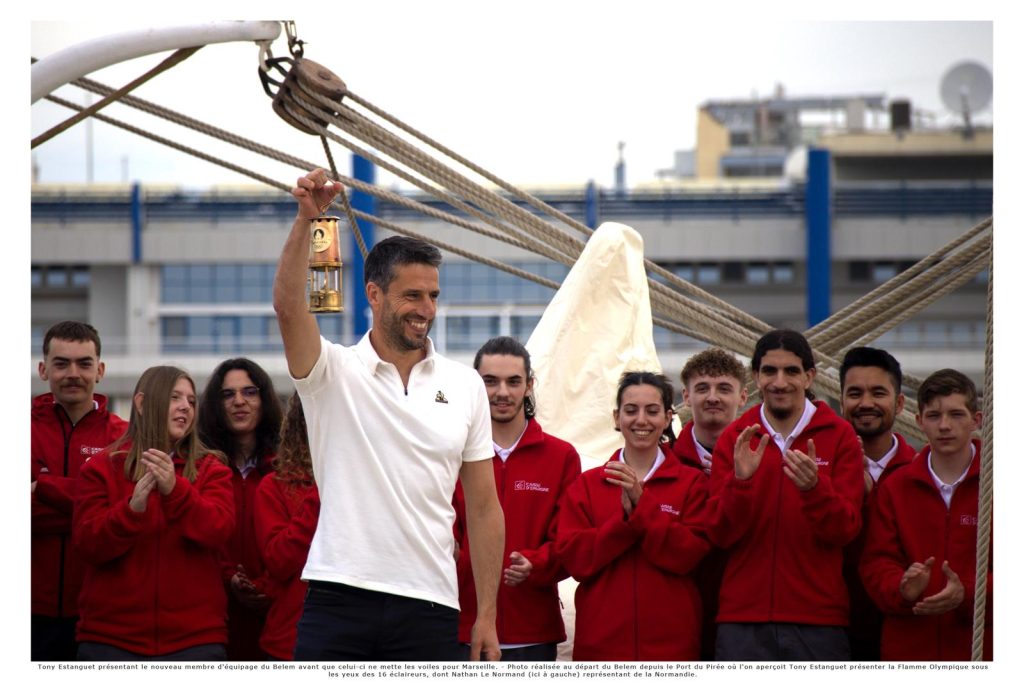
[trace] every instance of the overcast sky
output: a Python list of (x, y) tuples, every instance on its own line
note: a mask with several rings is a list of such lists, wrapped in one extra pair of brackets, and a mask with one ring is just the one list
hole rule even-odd
[[(515, 184), (585, 183), (589, 178), (610, 186), (619, 142), (624, 140), (628, 184), (653, 180), (658, 169), (672, 166), (674, 151), (695, 146), (697, 108), (706, 100), (766, 97), (780, 84), (789, 97), (870, 94), (911, 99), (914, 109), (933, 113), (941, 126), (956, 120), (941, 103), (938, 87), (945, 71), (965, 59), (993, 68), (993, 23), (989, 21), (798, 21), (797, 4), (772, 4), (779, 12), (751, 11), (741, 4), (728, 14), (700, 15), (689, 9), (664, 9), (669, 3), (619, 3), (612, 9), (572, 2), (565, 10), (534, 2), (476, 3), (441, 2), (402, 4), (402, 10), (384, 11), (379, 3), (347, 3), (322, 15), (293, 14), (308, 57), (330, 68), (357, 93)], [(324, 163), (318, 139), (293, 130), (275, 115), (256, 75), (258, 50), (252, 42), (209, 46), (137, 90), (138, 96), (313, 161)], [(98, 122), (92, 125), (95, 182), (143, 181), (193, 186), (247, 182), (245, 178)], [(89, 38), (162, 25), (151, 19), (37, 22), (31, 24), (31, 55), (41, 58)], [(291, 183), (296, 172), (117, 104), (104, 112)], [(86, 178), (86, 124), (81, 124), (32, 151), (42, 182), (83, 182)], [(166, 53), (107, 68), (91, 77), (118, 87), (157, 64)], [(70, 115), (70, 110), (46, 101), (32, 105), (32, 135), (37, 135)], [(81, 104), (85, 92), (69, 85), (56, 93)], [(287, 54), (283, 36), (272, 45), (275, 57)], [(995, 121), (991, 107), (975, 117), (980, 123)], [(348, 172), (347, 153), (336, 149), (342, 172)], [(165, 25), (197, 23), (193, 20), (168, 20)]]

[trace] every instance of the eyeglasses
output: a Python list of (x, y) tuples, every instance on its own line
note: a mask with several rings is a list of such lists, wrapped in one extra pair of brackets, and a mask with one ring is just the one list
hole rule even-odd
[(250, 401), (260, 396), (260, 389), (255, 386), (247, 386), (239, 389), (222, 389), (220, 393), (222, 400), (225, 401), (233, 400), (237, 392), (241, 394), (245, 400)]

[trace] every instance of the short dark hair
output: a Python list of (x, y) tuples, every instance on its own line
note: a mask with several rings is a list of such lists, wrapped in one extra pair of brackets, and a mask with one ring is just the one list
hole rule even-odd
[(94, 343), (97, 357), (100, 357), (101, 347), (99, 334), (93, 326), (87, 323), (76, 321), (62, 321), (51, 326), (45, 333), (42, 345), (42, 349), (44, 360), (48, 354), (51, 340), (55, 338), (60, 340), (84, 342), (90, 341)]
[[(762, 336), (756, 343), (751, 360), (751, 365), (754, 376), (758, 374), (763, 358), (769, 350), (783, 350), (795, 354), (801, 361), (804, 372), (815, 369), (815, 364), (813, 352), (807, 339), (800, 333), (791, 329), (773, 329)], [(813, 400), (815, 395), (809, 388), (804, 391), (807, 398)]]
[[(478, 370), (484, 355), (502, 355), (513, 356), (522, 358), (527, 381), (533, 379), (530, 356), (525, 346), (516, 339), (508, 336), (500, 336), (489, 339), (477, 352), (473, 362), (474, 369)], [(527, 395), (525, 399), (524, 408), (525, 415), (528, 419), (535, 417), (536, 407), (533, 395)]]
[(877, 367), (889, 374), (897, 394), (901, 391), (902, 379), (902, 373), (900, 363), (889, 353), (882, 349), (865, 346), (850, 348), (844, 356), (839, 373), (841, 392), (844, 388), (847, 372), (854, 367)]
[(396, 267), (402, 265), (421, 264), (439, 268), (442, 261), (441, 253), (437, 248), (421, 240), (402, 236), (393, 236), (379, 242), (372, 248), (366, 258), (364, 266), (364, 284), (372, 282), (385, 291), (396, 275)]
[(685, 389), (691, 377), (704, 375), (712, 377), (729, 376), (737, 379), (742, 387), (746, 381), (746, 371), (743, 365), (730, 353), (720, 348), (710, 347), (696, 354), (689, 359), (681, 370), (680, 377)]
[(956, 370), (947, 368), (936, 371), (925, 379), (918, 390), (917, 404), (919, 414), (923, 412), (925, 406), (939, 397), (951, 395), (957, 393), (964, 395), (966, 407), (972, 412), (978, 412), (978, 396), (976, 386), (972, 380), (964, 374)]
[(225, 377), (228, 372), (236, 369), (245, 371), (255, 386), (259, 389), (261, 401), (261, 418), (255, 433), (256, 443), (253, 454), (259, 467), (270, 467), (270, 459), (277, 450), (283, 413), (280, 400), (266, 371), (256, 363), (248, 358), (241, 357), (226, 360), (219, 364), (210, 377), (200, 399), (197, 414), (199, 438), (209, 446), (221, 451), (227, 456), (230, 465), (234, 466), (237, 448), (234, 436), (229, 427), (221, 393)]
[[(616, 397), (616, 410), (620, 409), (625, 390), (631, 386), (646, 385), (652, 386), (660, 392), (663, 406), (666, 412), (673, 411), (674, 389), (671, 382), (664, 374), (648, 371), (627, 371), (622, 374), (619, 381)], [(661, 436), (667, 438), (670, 445), (674, 445), (675, 437), (672, 427), (671, 420)]]

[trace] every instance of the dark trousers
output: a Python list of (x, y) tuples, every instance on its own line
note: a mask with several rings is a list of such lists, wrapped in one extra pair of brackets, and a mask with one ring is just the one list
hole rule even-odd
[(850, 661), (850, 647), (845, 628), (836, 626), (805, 625), (789, 623), (719, 623), (716, 638), (715, 657), (719, 661)]
[(207, 644), (194, 646), (178, 651), (158, 656), (147, 656), (128, 651), (111, 645), (94, 642), (79, 642), (78, 661), (227, 661), (225, 644)]
[(458, 611), (449, 607), (427, 601), (322, 581), (310, 581), (301, 618), (298, 622), (295, 661), (449, 661), (460, 660), (457, 645)]
[(75, 661), (77, 656), (76, 631), (77, 617), (62, 618), (45, 616), (33, 614), (31, 618), (31, 661)]
[[(522, 647), (506, 648), (501, 648), (501, 662), (534, 662), (555, 661), (557, 657), (557, 643), (551, 642)], [(459, 645), (462, 655), (462, 660), (469, 661), (471, 653), (471, 646), (463, 643)]]

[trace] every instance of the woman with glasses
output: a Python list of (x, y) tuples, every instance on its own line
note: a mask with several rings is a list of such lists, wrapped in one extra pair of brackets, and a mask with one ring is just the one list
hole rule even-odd
[(134, 389), (129, 427), (125, 435), (106, 450), (90, 458), (82, 467), (74, 503), (72, 543), (86, 565), (79, 602), (80, 618), (77, 634), (79, 660), (104, 661), (147, 660), (225, 660), (227, 633), (225, 622), (226, 600), (221, 579), (221, 550), (232, 532), (235, 521), (229, 469), (221, 462), (222, 453), (212, 451), (198, 439), (194, 426), (196, 395), (193, 381), (183, 370), (168, 366), (147, 368)]
[(224, 452), (231, 468), (236, 516), (235, 533), (225, 546), (223, 576), (228, 594), (229, 639), (227, 652), (229, 660), (261, 660), (265, 657), (258, 644), (269, 604), (263, 565), (255, 535), (254, 518), (255, 494), (263, 477), (272, 470), (272, 461), (278, 446), (282, 414), (281, 404), (268, 373), (248, 358), (233, 358), (222, 362), (213, 372), (202, 395), (198, 411), (199, 436), (212, 447)]

